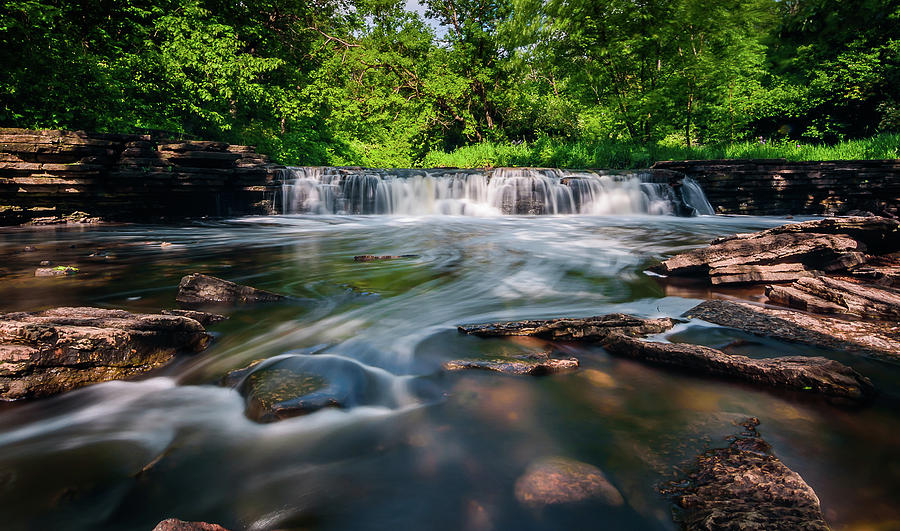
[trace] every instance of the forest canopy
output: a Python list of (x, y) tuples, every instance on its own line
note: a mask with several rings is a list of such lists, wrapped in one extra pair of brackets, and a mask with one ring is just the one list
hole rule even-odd
[(432, 153), (473, 145), (563, 142), (671, 146), (723, 145), (752, 139), (771, 142), (835, 142), (900, 131), (900, 0), (424, 0), (419, 14), (396, 0), (0, 0), (0, 126), (76, 129), (116, 132), (152, 131), (255, 145), (284, 163), (407, 166), (419, 165)]

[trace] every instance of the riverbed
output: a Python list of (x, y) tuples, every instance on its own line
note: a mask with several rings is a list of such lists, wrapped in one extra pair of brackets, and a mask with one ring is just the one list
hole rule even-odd
[[(677, 316), (707, 297), (753, 297), (752, 292), (669, 285), (643, 272), (662, 258), (703, 245), (718, 236), (763, 229), (785, 223), (785, 219), (752, 217), (592, 216), (310, 216), (290, 215), (189, 223), (175, 226), (119, 225), (18, 229), (0, 231), (0, 312), (34, 310), (58, 306), (95, 306), (150, 313), (173, 307), (180, 277), (198, 271), (292, 296), (288, 302), (226, 310), (231, 319), (211, 326), (213, 345), (136, 381), (99, 384), (50, 399), (0, 405), (0, 510), (4, 529), (147, 530), (166, 517), (217, 522), (231, 529), (469, 529), (672, 529), (671, 504), (656, 491), (707, 448), (724, 446), (737, 421), (754, 415), (775, 454), (816, 489), (827, 521), (836, 529), (895, 529), (900, 527), (900, 414), (900, 367), (846, 353), (782, 343), (695, 321), (683, 323), (661, 337), (720, 347), (751, 356), (822, 355), (842, 361), (872, 379), (881, 393), (869, 406), (851, 408), (793, 392), (772, 391), (610, 357), (602, 348), (572, 343), (552, 346), (582, 362), (577, 372), (536, 378), (475, 371), (444, 374), (442, 362), (480, 354), (508, 354), (535, 348), (527, 342), (461, 336), (457, 324), (626, 312), (642, 317)], [(349, 359), (377, 379), (382, 389), (375, 400), (346, 410), (328, 409), (271, 424), (249, 421), (239, 392), (218, 384), (225, 373), (263, 358), (311, 355)], [(514, 485), (530, 464), (552, 455), (598, 466), (626, 501), (622, 506), (593, 503), (537, 511), (516, 500)], [(33, 271), (44, 260), (80, 268), (75, 276), (37, 279)], [(361, 263), (352, 257), (366, 254), (414, 257)]]

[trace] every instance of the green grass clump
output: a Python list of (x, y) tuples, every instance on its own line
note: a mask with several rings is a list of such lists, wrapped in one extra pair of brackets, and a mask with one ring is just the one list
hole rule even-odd
[(696, 146), (692, 147), (615, 141), (568, 140), (543, 138), (531, 143), (500, 143), (486, 142), (462, 147), (451, 152), (432, 151), (428, 153), (421, 163), (421, 167), (455, 167), (466, 168), (516, 166), (572, 168), (597, 168), (626, 169), (647, 167), (658, 161), (669, 160), (762, 159), (785, 159), (791, 161), (806, 161), (896, 159), (900, 158), (900, 133), (886, 133), (865, 139), (845, 141), (835, 144), (806, 144), (790, 141), (750, 141), (721, 145)]

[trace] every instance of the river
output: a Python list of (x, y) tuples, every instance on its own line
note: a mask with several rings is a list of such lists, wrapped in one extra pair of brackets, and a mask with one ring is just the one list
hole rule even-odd
[[(148, 530), (165, 517), (216, 522), (232, 529), (325, 529), (332, 530), (674, 529), (669, 504), (655, 489), (706, 448), (724, 446), (736, 420), (755, 415), (774, 452), (816, 490), (829, 523), (837, 529), (887, 529), (900, 527), (900, 415), (900, 371), (897, 366), (846, 354), (762, 339), (696, 321), (680, 325), (664, 336), (720, 347), (738, 339), (751, 339), (733, 351), (751, 355), (816, 354), (840, 359), (871, 378), (882, 393), (866, 408), (845, 408), (792, 392), (772, 391), (610, 357), (599, 347), (566, 343), (556, 347), (582, 361), (577, 372), (537, 378), (479, 372), (443, 373), (440, 364), (454, 358), (531, 349), (530, 343), (462, 336), (455, 329), (461, 323), (627, 312), (644, 317), (677, 316), (708, 296), (748, 296), (748, 292), (668, 287), (642, 271), (663, 257), (703, 245), (716, 236), (763, 229), (785, 223), (785, 219), (708, 216), (685, 218), (631, 214), (612, 216), (283, 215), (174, 225), (104, 225), (70, 228), (10, 229), (0, 232), (0, 311), (33, 310), (55, 306), (85, 305), (151, 312), (172, 307), (179, 278), (191, 272), (202, 272), (293, 296), (291, 302), (233, 309), (229, 320), (212, 326), (213, 345), (136, 381), (99, 384), (53, 398), (0, 405), (0, 512), (3, 529)], [(332, 409), (265, 425), (247, 419), (240, 393), (217, 384), (225, 373), (262, 358), (313, 355), (353, 360), (381, 387), (370, 401), (346, 410)], [(626, 500), (624, 505), (587, 504), (536, 512), (516, 501), (513, 485), (529, 464), (547, 456), (563, 456), (598, 466)], [(78, 275), (62, 278), (34, 278), (40, 260), (80, 267)], [(358, 263), (354, 255), (417, 255), (404, 259)]]

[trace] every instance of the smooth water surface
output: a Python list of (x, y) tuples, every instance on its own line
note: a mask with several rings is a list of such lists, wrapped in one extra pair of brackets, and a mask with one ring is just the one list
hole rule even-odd
[[(31, 310), (64, 305), (89, 305), (150, 312), (173, 307), (176, 287), (182, 275), (198, 271), (294, 296), (288, 303), (228, 310), (231, 319), (211, 327), (217, 338), (209, 350), (179, 360), (139, 381), (100, 384), (54, 398), (0, 405), (0, 512), (2, 529), (149, 529), (166, 517), (215, 522), (232, 529), (448, 530), (563, 529), (673, 529), (669, 502), (656, 494), (656, 485), (670, 478), (706, 448), (724, 445), (736, 422), (749, 415), (761, 418), (760, 432), (774, 447), (775, 453), (814, 486), (829, 522), (837, 529), (896, 529), (900, 524), (900, 418), (900, 369), (847, 354), (752, 338), (739, 352), (752, 355), (814, 354), (836, 357), (872, 378), (882, 393), (872, 405), (853, 410), (796, 393), (771, 391), (609, 357), (601, 348), (574, 344), (554, 345), (583, 363), (576, 373), (537, 378), (483, 372), (441, 373), (442, 362), (472, 355), (515, 353), (545, 347), (537, 342), (460, 336), (455, 327), (460, 323), (627, 312), (645, 317), (678, 316), (706, 296), (749, 296), (744, 292), (665, 287), (642, 271), (661, 257), (705, 244), (717, 236), (783, 224), (781, 219), (708, 217), (497, 217), (281, 216), (194, 224), (176, 227), (106, 225), (93, 228), (13, 230), (0, 233), (0, 311)], [(380, 399), (349, 410), (331, 409), (271, 424), (248, 421), (240, 394), (217, 384), (225, 373), (262, 358), (310, 355), (352, 360), (381, 383)], [(564, 456), (598, 466), (626, 499), (623, 507), (593, 504), (535, 512), (515, 500), (514, 483), (531, 462), (547, 456)], [(695, 321), (680, 325), (666, 337), (721, 347), (747, 335)], [(35, 279), (33, 270), (42, 259), (80, 267), (78, 276)], [(357, 263), (353, 256), (418, 254), (410, 259)]]

